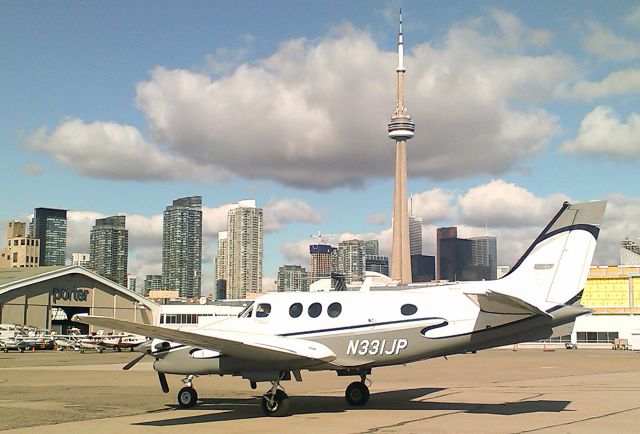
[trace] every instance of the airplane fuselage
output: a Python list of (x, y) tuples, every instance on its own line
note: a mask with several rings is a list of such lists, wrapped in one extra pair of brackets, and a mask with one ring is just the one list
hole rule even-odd
[[(365, 292), (281, 293), (268, 294), (257, 299), (253, 305), (239, 317), (222, 319), (198, 329), (197, 333), (206, 335), (208, 326), (219, 331), (244, 332), (304, 339), (325, 345), (336, 354), (335, 360), (304, 367), (309, 370), (367, 368), (406, 363), (429, 358), (526, 341), (542, 339), (551, 336), (553, 327), (573, 321), (576, 316), (584, 312), (567, 306), (556, 310), (553, 318), (543, 315), (535, 316), (525, 313), (483, 311), (467, 293), (496, 285), (499, 280), (434, 286), (413, 289)], [(287, 370), (295, 369), (295, 362), (248, 360), (224, 356), (214, 351), (173, 344), (168, 351), (158, 352), (154, 368), (161, 372), (177, 374), (226, 374), (241, 375), (248, 372)]]

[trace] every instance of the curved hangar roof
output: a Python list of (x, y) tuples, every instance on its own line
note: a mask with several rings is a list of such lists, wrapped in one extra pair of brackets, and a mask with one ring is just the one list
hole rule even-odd
[(80, 274), (97, 281), (130, 298), (134, 299), (141, 304), (153, 311), (154, 315), (159, 312), (160, 307), (157, 303), (126, 288), (83, 267), (76, 265), (70, 266), (56, 266), (25, 268), (14, 268), (0, 269), (0, 295), (25, 286), (64, 276), (76, 274)]

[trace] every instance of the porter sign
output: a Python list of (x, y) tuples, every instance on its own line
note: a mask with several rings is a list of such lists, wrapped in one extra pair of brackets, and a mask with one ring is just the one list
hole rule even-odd
[(69, 301), (86, 301), (89, 292), (88, 290), (75, 288), (73, 289), (68, 289), (54, 288), (51, 293), (54, 305), (58, 300)]

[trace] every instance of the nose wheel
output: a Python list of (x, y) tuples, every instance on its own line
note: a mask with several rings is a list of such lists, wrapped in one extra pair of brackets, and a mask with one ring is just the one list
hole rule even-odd
[(195, 406), (197, 402), (198, 398), (197, 392), (192, 386), (192, 381), (195, 376), (194, 375), (190, 375), (182, 380), (185, 385), (178, 393), (177, 397), (178, 403), (181, 408), (190, 408)]
[(345, 393), (345, 397), (348, 403), (353, 406), (364, 406), (368, 402), (370, 395), (369, 389), (363, 381), (357, 381), (350, 384), (346, 389)]
[(187, 386), (181, 389), (178, 393), (178, 403), (181, 408), (190, 408), (195, 406), (197, 402), (198, 396), (196, 391), (193, 387)]

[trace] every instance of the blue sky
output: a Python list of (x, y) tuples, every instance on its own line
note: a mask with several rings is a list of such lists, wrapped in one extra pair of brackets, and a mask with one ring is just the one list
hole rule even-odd
[[(314, 232), (324, 232), (328, 243), (354, 236), (380, 239), (383, 253), (388, 252), (394, 145), (386, 136), (386, 124), (393, 109), (398, 2), (259, 2), (73, 2), (0, 2), (0, 140), (3, 158), (0, 222), (26, 218), (38, 205), (70, 209), (69, 251), (88, 250), (89, 229), (97, 217), (126, 213), (131, 237), (130, 271), (140, 276), (160, 271), (161, 215), (164, 207), (180, 196), (202, 195), (205, 208), (205, 289), (212, 288), (212, 264), (217, 231), (222, 230), (228, 204), (250, 198), (266, 209), (265, 277), (270, 282), (282, 263), (309, 264), (306, 249)], [(459, 224), (463, 237), (488, 232), (498, 236), (499, 263), (512, 264), (563, 200), (609, 199), (610, 203), (595, 262), (615, 263), (619, 238), (640, 236), (637, 166), (640, 150), (640, 8), (635, 1), (442, 2), (404, 1), (408, 109), (416, 124), (416, 136), (409, 144), (409, 190), (414, 193), (413, 212), (423, 218), (424, 254), (434, 254), (434, 227)]]

